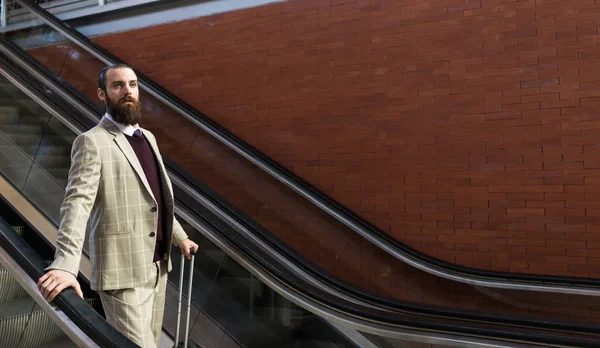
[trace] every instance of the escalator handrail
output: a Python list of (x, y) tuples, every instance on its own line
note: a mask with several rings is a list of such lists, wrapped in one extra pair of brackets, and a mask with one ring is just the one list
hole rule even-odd
[[(113, 348), (132, 348), (139, 347), (109, 324), (102, 316), (82, 299), (77, 294), (71, 287), (62, 291), (53, 301), (81, 330), (102, 347)], [(45, 273), (46, 264), (42, 257), (20, 236), (13, 229), (1, 216), (0, 219), (0, 247), (6, 251), (23, 269), (35, 282)], [(81, 281), (81, 275), (78, 280)]]
[[(408, 321), (397, 318), (385, 308), (380, 309), (364, 308), (359, 305), (348, 303), (322, 291), (299, 277), (288, 272), (276, 268), (272, 256), (249, 243), (235, 233), (226, 233), (224, 228), (216, 228), (222, 235), (224, 239), (233, 240), (238, 248), (247, 254), (253, 255), (252, 259), (270, 272), (276, 274), (288, 284), (292, 284), (298, 289), (311, 288), (311, 296), (318, 296), (319, 300), (340, 311), (350, 313), (375, 322), (385, 322), (389, 324), (405, 326), (414, 326), (415, 320)], [(570, 331), (578, 331), (582, 333), (595, 333), (600, 331), (599, 327), (587, 325), (576, 325), (535, 320), (508, 318), (499, 316), (475, 314), (464, 311), (433, 310), (424, 306), (414, 306), (393, 302), (394, 309), (401, 311), (410, 311), (414, 314), (431, 316), (432, 315), (453, 316), (455, 320), (468, 320), (493, 321), (499, 325), (519, 325), (544, 329)], [(484, 333), (480, 328), (469, 331), (462, 330), (463, 326), (456, 326), (441, 323), (439, 327), (427, 320), (420, 321), (424, 329), (452, 330), (466, 334), (477, 335)], [(182, 202), (186, 209), (196, 210), (200, 204), (192, 198), (185, 198), (188, 194), (184, 191), (180, 191), (177, 196), (178, 203)], [(542, 335), (537, 338), (546, 343), (567, 342), (564, 337)], [(522, 340), (524, 336), (520, 333), (514, 333), (501, 330), (493, 333), (500, 335), (496, 337), (511, 337)], [(269, 236), (270, 232), (262, 229), (262, 234), (255, 230), (262, 228), (258, 224), (248, 227), (259, 235)], [(38, 90), (39, 98), (53, 98), (45, 95), (42, 91)], [(247, 224), (252, 220), (248, 218), (242, 218), (239, 222)], [(229, 205), (226, 210), (236, 211), (235, 207)], [(69, 109), (67, 104), (58, 102), (55, 106), (61, 105)], [(238, 211), (234, 216), (238, 218), (244, 214)], [(202, 220), (210, 225), (211, 223), (196, 215), (197, 219)], [(215, 199), (222, 204), (226, 204), (224, 199)], [(276, 239), (271, 239), (275, 246), (279, 246)], [(77, 116), (77, 112), (72, 112), (69, 117)], [(329, 276), (325, 275), (326, 281), (332, 282)], [(304, 267), (315, 267), (305, 262)], [(189, 175), (188, 180), (197, 180)], [(210, 191), (209, 187), (204, 187), (205, 191)], [(202, 192), (209, 196), (211, 192)], [(487, 334), (493, 334), (488, 329)], [(212, 195), (218, 195), (214, 191)]]
[[(141, 86), (154, 96), (194, 123), (287, 186), (304, 197), (318, 207), (394, 257), (415, 267), (438, 276), (461, 282), (488, 287), (509, 288), (524, 290), (541, 291), (569, 292), (568, 286), (600, 286), (600, 279), (546, 275), (539, 275), (482, 270), (450, 263), (423, 253), (397, 240), (377, 227), (273, 160), (205, 115), (177, 97), (141, 73), (136, 71)], [(59, 31), (94, 56), (107, 64), (124, 62), (30, 0), (16, 0), (39, 16), (47, 24)], [(600, 294), (599, 289), (590, 289), (590, 293)]]

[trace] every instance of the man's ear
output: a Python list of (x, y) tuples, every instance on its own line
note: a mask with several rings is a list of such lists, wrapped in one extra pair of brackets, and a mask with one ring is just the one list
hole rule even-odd
[(100, 88), (98, 88), (97, 91), (98, 98), (103, 101), (106, 101), (106, 96), (104, 91)]

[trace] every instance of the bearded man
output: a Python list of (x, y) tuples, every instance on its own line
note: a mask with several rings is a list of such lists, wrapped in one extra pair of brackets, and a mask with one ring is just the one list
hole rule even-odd
[(77, 137), (73, 143), (68, 183), (61, 209), (61, 218), (54, 261), (37, 283), (46, 300), (51, 301), (65, 288), (72, 287), (83, 298), (80, 286), (76, 280), (87, 226), (89, 221), (89, 241), (92, 270), (91, 288), (98, 291), (108, 322), (138, 345), (145, 348), (158, 347), (163, 319), (167, 274), (171, 269), (171, 244), (178, 246), (189, 259), (191, 249), (197, 250), (197, 244), (190, 240), (174, 216), (174, 202), (171, 184), (163, 163), (155, 138), (149, 131), (139, 127), (138, 123), (142, 118), (137, 77), (132, 68), (124, 64), (105, 67), (99, 74), (97, 96), (106, 104), (106, 113), (98, 125)]

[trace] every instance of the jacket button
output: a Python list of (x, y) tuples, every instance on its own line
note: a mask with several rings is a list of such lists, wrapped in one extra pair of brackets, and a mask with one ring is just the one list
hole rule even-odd
[(156, 207), (152, 207), (151, 210), (151, 212), (156, 212), (157, 210), (157, 208)]
[(150, 237), (154, 237), (155, 236), (155, 232), (151, 232), (149, 235)]

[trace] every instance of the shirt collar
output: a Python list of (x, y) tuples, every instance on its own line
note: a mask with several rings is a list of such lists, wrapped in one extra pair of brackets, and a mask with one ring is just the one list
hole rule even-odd
[(116, 121), (112, 118), (110, 114), (106, 113), (105, 113), (104, 117), (108, 119), (115, 124), (121, 132), (129, 136), (133, 136), (134, 132), (138, 129), (139, 129), (139, 125), (137, 124), (133, 125), (126, 125), (122, 123)]

